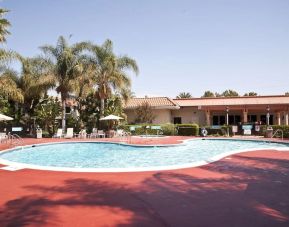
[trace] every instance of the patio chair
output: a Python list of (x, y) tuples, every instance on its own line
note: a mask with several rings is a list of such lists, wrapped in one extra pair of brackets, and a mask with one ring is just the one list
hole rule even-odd
[(83, 129), (77, 134), (75, 134), (75, 137), (82, 139), (85, 139), (87, 136), (86, 130), (84, 129)]
[(63, 130), (61, 129), (57, 129), (57, 133), (52, 136), (52, 138), (62, 138), (63, 136)]
[(7, 137), (6, 133), (0, 133), (0, 143), (7, 142), (8, 140), (8, 135)]
[(90, 138), (97, 138), (98, 134), (98, 129), (97, 128), (93, 128), (91, 134), (90, 133)]
[(66, 138), (73, 138), (74, 134), (73, 133), (73, 128), (67, 128), (67, 132), (65, 136), (63, 137)]
[(105, 138), (105, 134), (103, 130), (98, 130), (97, 135), (97, 137), (100, 137)]
[(116, 133), (116, 137), (120, 137), (124, 136), (124, 130), (122, 129), (117, 129)]

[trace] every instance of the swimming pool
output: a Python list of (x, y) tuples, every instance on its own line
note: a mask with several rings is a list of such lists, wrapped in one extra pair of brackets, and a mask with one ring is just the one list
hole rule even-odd
[(116, 143), (84, 142), (74, 142), (56, 143), (28, 146), (20, 148), (9, 150), (0, 154), (0, 163), (8, 165), (19, 165), (25, 168), (66, 171), (89, 172), (118, 172), (141, 171), (175, 169), (203, 165), (217, 160), (228, 155), (245, 151), (254, 150), (272, 149), (285, 150), (289, 151), (289, 144), (260, 141), (231, 140), (227, 139), (194, 139), (185, 141), (183, 144), (172, 146), (134, 146)]

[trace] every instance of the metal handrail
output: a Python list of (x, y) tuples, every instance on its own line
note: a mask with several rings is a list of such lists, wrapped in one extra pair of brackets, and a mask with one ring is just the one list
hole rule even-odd
[(274, 138), (272, 137), (277, 136), (275, 135), (279, 132), (281, 132), (281, 138), (283, 141), (283, 130), (279, 129), (277, 129), (274, 133), (271, 138)]
[(16, 134), (10, 134), (9, 132), (8, 137), (10, 141), (11, 145), (23, 145), (24, 143), (23, 138)]

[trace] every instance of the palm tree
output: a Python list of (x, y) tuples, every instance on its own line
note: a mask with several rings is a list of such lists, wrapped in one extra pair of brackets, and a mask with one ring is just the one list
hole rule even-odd
[(255, 96), (259, 95), (255, 92), (248, 92), (250, 93), (245, 93), (244, 96)]
[(238, 92), (237, 92), (233, 90), (229, 89), (230, 90), (225, 90), (221, 95), (221, 96), (226, 97), (238, 97), (239, 96)]
[(181, 94), (180, 92), (178, 96), (176, 96), (177, 99), (181, 99), (192, 98), (192, 95), (188, 92), (181, 92)]
[(23, 103), (24, 99), (21, 89), (18, 86), (17, 81), (18, 79), (17, 72), (8, 68), (2, 68), (2, 73), (0, 70), (0, 96), (8, 100), (9, 99), (14, 101), (17, 102)]
[(47, 91), (55, 85), (55, 78), (53, 74), (51, 74), (51, 63), (44, 59), (40, 57), (26, 58), (19, 56), (19, 59), (22, 64), (22, 70), (21, 74), (19, 78), (16, 82), (17, 82), (18, 86), (21, 90), (25, 101), (24, 106), (24, 112), (26, 113), (30, 112), (39, 101), (42, 98), (47, 94)]
[(201, 98), (214, 97), (215, 97), (215, 94), (211, 91), (207, 90), (207, 92), (206, 90)]
[(48, 59), (52, 62), (53, 66), (52, 74), (54, 75), (56, 82), (56, 91), (61, 95), (62, 107), (62, 127), (65, 131), (66, 123), (66, 101), (70, 93), (74, 92), (75, 86), (74, 81), (81, 75), (82, 71), (81, 56), (83, 51), (87, 48), (88, 44), (87, 42), (83, 42), (72, 44), (74, 45), (69, 45), (64, 37), (60, 36), (58, 39), (56, 46), (48, 45), (43, 46), (39, 48), (46, 54)]
[(9, 33), (8, 29), (10, 26), (10, 22), (6, 19), (2, 17), (6, 14), (5, 13), (9, 12), (9, 11), (2, 8), (0, 8), (0, 43), (6, 42), (6, 36), (10, 34), (10, 31)]
[(131, 85), (131, 81), (127, 71), (130, 70), (137, 75), (139, 71), (137, 64), (135, 60), (127, 56), (123, 56), (117, 57), (113, 52), (113, 44), (111, 40), (106, 40), (101, 46), (91, 45), (90, 50), (91, 54), (90, 58), (91, 62), (95, 65), (96, 69), (96, 79), (95, 77), (99, 97), (101, 101), (100, 112), (102, 117), (104, 114), (104, 105), (105, 99), (110, 98), (114, 90), (117, 93), (127, 95), (130, 89)]

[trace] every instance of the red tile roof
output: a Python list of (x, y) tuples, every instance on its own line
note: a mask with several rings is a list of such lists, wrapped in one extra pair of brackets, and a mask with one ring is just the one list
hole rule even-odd
[(177, 104), (182, 107), (191, 106), (207, 106), (234, 105), (263, 105), (282, 104), (289, 105), (289, 96), (245, 96), (241, 97), (231, 97), (209, 98), (203, 98), (181, 99), (174, 99), (173, 101)]
[(125, 105), (125, 109), (133, 109), (140, 105), (141, 105), (146, 102), (153, 108), (160, 109), (179, 109), (179, 106), (174, 101), (167, 97), (147, 97), (145, 98), (133, 98), (128, 101)]
[(157, 97), (137, 98), (133, 98), (128, 101), (125, 105), (125, 109), (133, 109), (145, 102), (148, 102), (153, 108), (160, 109), (179, 109), (180, 107), (199, 106), (222, 106), (226, 105), (230, 106), (239, 105), (289, 105), (289, 96), (244, 96), (242, 97), (229, 97), (207, 98), (201, 98), (179, 99), (171, 99), (167, 97)]

